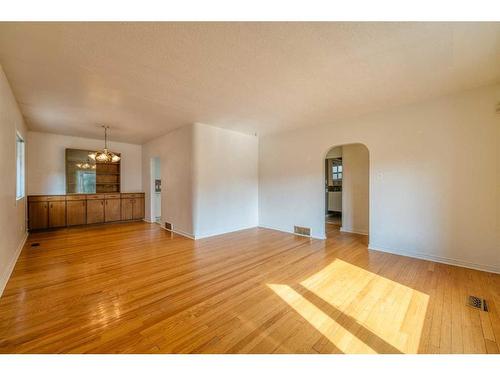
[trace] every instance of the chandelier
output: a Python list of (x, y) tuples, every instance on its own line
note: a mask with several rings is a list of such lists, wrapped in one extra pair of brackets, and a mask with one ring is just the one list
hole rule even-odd
[(119, 161), (120, 161), (120, 156), (117, 155), (113, 153), (108, 150), (107, 139), (107, 132), (109, 128), (109, 126), (101, 126), (104, 128), (105, 134), (105, 138), (104, 148), (102, 151), (98, 151), (90, 153), (88, 155), (92, 160), (103, 163), (115, 163)]

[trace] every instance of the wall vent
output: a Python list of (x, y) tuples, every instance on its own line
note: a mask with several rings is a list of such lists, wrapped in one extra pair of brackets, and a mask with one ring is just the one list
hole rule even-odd
[(488, 312), (488, 309), (487, 304), (485, 299), (474, 296), (468, 296), (467, 300), (467, 304), (468, 306)]
[(297, 234), (305, 236), (310, 236), (310, 232), (311, 232), (310, 228), (306, 227), (296, 226), (294, 226), (294, 233)]
[(165, 222), (164, 227), (165, 225), (165, 229), (170, 230), (172, 230), (172, 224), (167, 222)]

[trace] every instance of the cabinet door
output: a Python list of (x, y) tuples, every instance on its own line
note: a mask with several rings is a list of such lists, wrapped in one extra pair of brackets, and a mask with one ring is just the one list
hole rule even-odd
[(105, 202), (105, 221), (108, 222), (117, 221), (121, 220), (121, 200), (119, 199), (106, 199)]
[(127, 198), (123, 199), (121, 199), (121, 220), (131, 220), (133, 217), (133, 199)]
[(56, 201), (49, 203), (49, 227), (52, 228), (58, 227), (62, 227), (66, 226), (66, 201)]
[(104, 222), (104, 200), (102, 199), (95, 199), (93, 200), (87, 200), (87, 224), (100, 223)]
[(133, 201), (134, 201), (133, 206), (133, 219), (143, 219), (144, 217), (144, 198), (134, 198)]
[(48, 226), (48, 202), (29, 202), (29, 229), (46, 229)]
[(67, 226), (78, 225), (82, 225), (86, 223), (86, 203), (85, 199), (80, 201), (67, 201), (67, 206), (66, 210), (67, 214)]

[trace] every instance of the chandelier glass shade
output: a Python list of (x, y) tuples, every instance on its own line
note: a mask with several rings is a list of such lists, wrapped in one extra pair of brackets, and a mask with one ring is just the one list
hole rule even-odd
[(109, 126), (103, 126), (103, 127), (105, 131), (105, 141), (104, 148), (102, 151), (98, 151), (94, 152), (88, 154), (89, 158), (97, 162), (104, 163), (115, 163), (121, 160), (121, 157), (109, 151), (107, 143), (107, 132), (109, 128)]

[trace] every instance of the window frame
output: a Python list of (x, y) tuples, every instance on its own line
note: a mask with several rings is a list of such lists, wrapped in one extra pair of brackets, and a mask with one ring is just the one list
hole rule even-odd
[[(15, 156), (16, 164), (16, 191), (15, 193), (16, 197), (16, 201), (18, 201), (25, 198), (26, 194), (25, 188), (26, 174), (26, 168), (25, 141), (21, 134), (16, 130), (15, 146), (16, 158)], [(20, 144), (22, 146), (20, 149)]]

